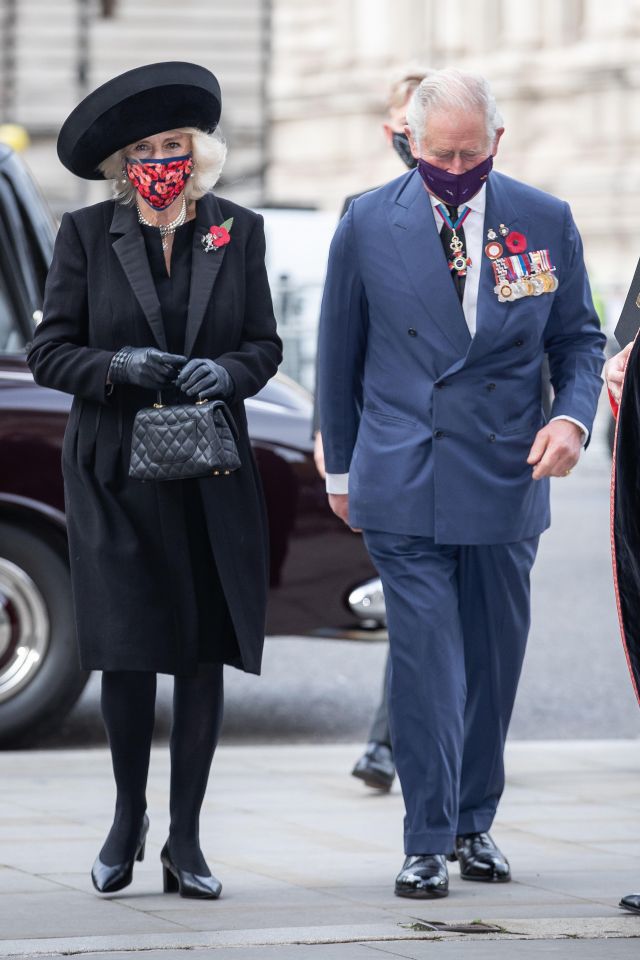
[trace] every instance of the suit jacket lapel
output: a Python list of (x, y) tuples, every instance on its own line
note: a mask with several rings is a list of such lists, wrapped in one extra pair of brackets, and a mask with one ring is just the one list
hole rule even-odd
[(121, 235), (111, 244), (130, 285), (143, 311), (158, 345), (163, 350), (167, 350), (166, 338), (160, 305), (148, 260), (144, 240), (136, 216), (134, 208), (116, 204), (109, 233)]
[[(516, 230), (525, 234), (529, 219), (527, 214), (517, 210), (512, 203), (504, 178), (500, 174), (493, 172), (488, 179), (484, 224), (481, 252), (480, 280), (476, 316), (476, 332), (470, 352), (470, 359), (481, 353), (493, 348), (495, 338), (509, 318), (514, 307), (519, 301), (512, 303), (500, 303), (494, 291), (495, 282), (491, 260), (484, 253), (488, 230), (492, 228), (497, 231), (501, 223), (511, 230)], [(504, 256), (510, 255), (502, 237), (498, 237), (504, 248)]]
[[(189, 357), (194, 347), (216, 279), (220, 270), (225, 255), (226, 245), (214, 251), (205, 252), (202, 245), (202, 239), (212, 225), (220, 225), (224, 219), (218, 202), (214, 194), (208, 194), (198, 201), (192, 252), (192, 268), (184, 353)], [(232, 229), (231, 234), (231, 243), (234, 242)]]
[(450, 275), (428, 195), (418, 173), (414, 172), (407, 180), (406, 184), (396, 198), (388, 203), (387, 213), (391, 224), (391, 234), (413, 285), (426, 311), (460, 355), (466, 355), (471, 339), (460, 302)]

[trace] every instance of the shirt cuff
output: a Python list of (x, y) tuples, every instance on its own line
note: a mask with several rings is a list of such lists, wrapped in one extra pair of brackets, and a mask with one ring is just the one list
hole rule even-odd
[(348, 494), (348, 480), (349, 476), (348, 472), (343, 474), (326, 474), (326, 492), (329, 494)]
[(578, 420), (569, 416), (564, 415), (561, 415), (551, 418), (550, 422), (553, 422), (555, 420), (565, 420), (570, 422), (574, 424), (579, 427), (582, 432), (582, 446), (584, 447), (589, 439), (589, 432), (585, 426)]

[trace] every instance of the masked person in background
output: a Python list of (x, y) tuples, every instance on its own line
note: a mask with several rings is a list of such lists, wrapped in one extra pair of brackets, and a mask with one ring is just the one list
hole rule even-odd
[[(387, 654), (382, 689), (382, 695), (371, 725), (365, 751), (353, 767), (352, 775), (361, 780), (369, 787), (386, 792), (390, 790), (395, 778), (395, 771), (389, 726), (388, 693), (390, 660)], [(396, 152), (408, 169), (414, 169), (417, 162), (412, 153), (406, 131), (406, 108), (415, 90), (429, 71), (417, 65), (408, 65), (393, 81), (390, 87), (387, 102), (387, 115), (382, 127), (387, 142)], [(315, 438), (314, 459), (320, 475), (324, 478), (325, 473), (322, 436), (318, 428), (319, 424), (317, 393), (314, 411), (314, 428)], [(351, 202), (362, 193), (347, 197), (340, 215), (344, 216)]]
[[(199, 845), (199, 818), (222, 721), (224, 663), (251, 673), (260, 673), (268, 582), (265, 514), (260, 484), (248, 437), (244, 400), (258, 392), (275, 373), (281, 356), (264, 261), (265, 246), (262, 217), (213, 194), (227, 150), (216, 130), (221, 110), (221, 91), (213, 73), (196, 64), (171, 62), (146, 65), (112, 79), (85, 98), (68, 117), (58, 137), (58, 157), (71, 172), (89, 180), (113, 180), (115, 198), (63, 216), (46, 285), (43, 320), (37, 329), (27, 358), (37, 383), (75, 395), (62, 449), (72, 586), (82, 668), (102, 671), (101, 707), (109, 741), (116, 785), (115, 817), (91, 872), (94, 886), (101, 893), (116, 892), (131, 883), (134, 862), (143, 858), (148, 829), (146, 790), (158, 673), (174, 674), (169, 833), (161, 854), (165, 891), (196, 898), (218, 898), (222, 885), (210, 871)], [(158, 390), (167, 404), (217, 398), (227, 402), (237, 425), (241, 467), (229, 476), (141, 483), (128, 475), (135, 412), (154, 403)]]
[[(453, 70), (430, 72), (415, 91), (407, 111), (407, 132), (419, 168), (352, 202), (332, 241), (320, 320), (319, 399), (329, 501), (334, 512), (353, 528), (360, 528), (384, 587), (391, 652), (390, 709), (394, 756), (406, 806), (404, 841), (406, 859), (396, 879), (395, 893), (404, 897), (443, 897), (449, 892), (447, 858), (458, 860), (465, 881), (510, 881), (510, 864), (489, 834), (505, 783), (503, 751), (524, 656), (530, 620), (530, 576), (541, 533), (550, 525), (549, 476), (568, 477), (589, 435), (601, 386), (604, 340), (590, 294), (579, 236), (567, 203), (491, 170), (504, 129), (489, 85), (483, 78)], [(541, 367), (547, 351), (555, 395), (548, 424), (541, 408)]]
[[(430, 70), (416, 65), (407, 65), (391, 83), (388, 94), (386, 119), (382, 122), (382, 129), (386, 140), (409, 170), (415, 169), (417, 162), (412, 154), (408, 136), (405, 130), (406, 126), (406, 112), (408, 104), (415, 90)], [(340, 217), (344, 216), (351, 202), (373, 188), (347, 197), (341, 210)]]

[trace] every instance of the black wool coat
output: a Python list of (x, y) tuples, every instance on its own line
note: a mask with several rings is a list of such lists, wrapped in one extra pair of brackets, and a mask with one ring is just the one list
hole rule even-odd
[[(113, 354), (124, 345), (167, 347), (160, 307), (135, 210), (107, 201), (63, 216), (45, 291), (44, 315), (29, 350), (28, 361), (37, 383), (75, 395), (62, 450), (72, 580), (81, 662), (85, 669), (140, 670), (181, 674), (194, 673), (200, 660), (198, 614), (182, 482), (141, 483), (128, 477), (132, 424), (137, 410), (154, 402), (155, 392), (120, 384), (107, 392), (107, 374)], [(187, 357), (210, 357), (228, 369), (236, 388), (229, 405), (238, 426), (241, 469), (230, 475), (198, 480), (208, 536), (229, 615), (210, 626), (216, 658), (252, 673), (260, 673), (268, 580), (267, 526), (260, 482), (250, 446), (243, 400), (257, 393), (276, 371), (282, 356), (264, 262), (265, 247), (262, 217), (211, 193), (197, 202), (185, 347)], [(205, 232), (233, 216), (230, 243), (207, 254), (201, 244)]]
[(640, 336), (636, 336), (633, 348), (628, 358), (621, 401), (617, 417), (616, 436), (612, 477), (611, 518), (611, 529), (614, 582), (622, 639), (635, 693), (640, 705), (640, 475), (638, 467), (638, 453), (640, 449)]

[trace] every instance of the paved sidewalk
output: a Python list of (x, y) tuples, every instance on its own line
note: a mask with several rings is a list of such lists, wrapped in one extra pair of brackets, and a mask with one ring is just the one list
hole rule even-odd
[[(493, 834), (510, 858), (515, 881), (505, 885), (462, 883), (453, 865), (450, 898), (438, 901), (409, 901), (393, 897), (393, 879), (401, 864), (401, 798), (397, 789), (387, 797), (374, 794), (347, 775), (361, 745), (222, 747), (216, 759), (202, 827), (203, 848), (225, 888), (219, 902), (190, 901), (162, 894), (159, 855), (167, 825), (168, 761), (166, 747), (154, 748), (149, 793), (151, 828), (145, 861), (135, 867), (133, 885), (112, 898), (101, 898), (92, 891), (88, 871), (109, 825), (113, 797), (109, 759), (105, 750), (0, 753), (0, 958), (81, 955), (116, 960), (139, 953), (147, 960), (208, 957), (337, 960), (398, 958), (526, 958), (544, 956), (581, 960), (640, 956), (640, 917), (617, 909), (620, 895), (640, 889), (640, 741), (514, 742), (508, 747), (508, 786)], [(495, 932), (468, 933), (428, 928), (428, 923), (469, 924), (478, 921), (500, 928)]]

